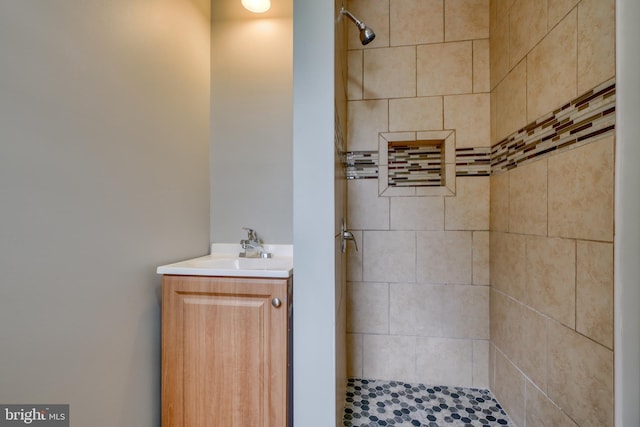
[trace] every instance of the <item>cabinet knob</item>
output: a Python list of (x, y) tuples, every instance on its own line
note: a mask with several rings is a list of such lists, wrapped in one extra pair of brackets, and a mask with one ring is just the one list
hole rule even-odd
[(281, 301), (278, 297), (272, 299), (272, 306), (276, 308), (280, 307), (281, 305)]

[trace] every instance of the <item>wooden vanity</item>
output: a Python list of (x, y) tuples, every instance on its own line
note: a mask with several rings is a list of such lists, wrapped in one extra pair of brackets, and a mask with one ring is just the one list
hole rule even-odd
[(223, 277), (177, 274), (164, 274), (162, 288), (162, 427), (289, 427), (291, 418), (292, 328), (292, 277)]

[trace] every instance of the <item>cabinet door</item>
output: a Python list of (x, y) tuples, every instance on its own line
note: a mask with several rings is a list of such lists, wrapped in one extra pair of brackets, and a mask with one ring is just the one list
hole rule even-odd
[[(286, 427), (287, 408), (287, 280), (165, 276), (163, 288), (163, 427), (253, 426), (258, 427)], [(276, 297), (283, 303), (277, 308), (271, 303)]]

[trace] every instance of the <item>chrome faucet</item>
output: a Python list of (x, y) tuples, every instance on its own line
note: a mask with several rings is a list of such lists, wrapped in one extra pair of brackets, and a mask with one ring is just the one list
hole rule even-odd
[(260, 239), (259, 239), (256, 231), (250, 228), (242, 228), (247, 231), (248, 235), (246, 239), (241, 240), (241, 246), (244, 252), (239, 252), (239, 257), (250, 258), (271, 258), (272, 254), (265, 251), (265, 250)]

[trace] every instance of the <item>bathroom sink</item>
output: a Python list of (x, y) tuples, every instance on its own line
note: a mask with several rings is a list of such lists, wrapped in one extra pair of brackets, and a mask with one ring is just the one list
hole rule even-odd
[(273, 254), (271, 258), (243, 258), (238, 256), (241, 251), (240, 245), (230, 244), (213, 244), (211, 254), (204, 256), (158, 267), (157, 274), (186, 275), (211, 276), (254, 277), (273, 277), (282, 278), (289, 277), (293, 271), (293, 250), (292, 245), (264, 245), (265, 250)]

